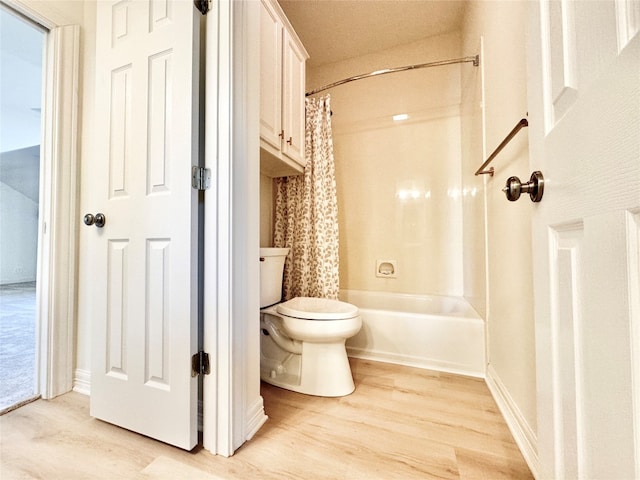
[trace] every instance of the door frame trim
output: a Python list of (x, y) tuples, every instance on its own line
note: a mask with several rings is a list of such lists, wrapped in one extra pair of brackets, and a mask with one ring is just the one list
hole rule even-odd
[(2, 0), (5, 4), (48, 29), (46, 40), (41, 153), (41, 185), (37, 283), (37, 310), (39, 330), (37, 347), (38, 389), (43, 398), (49, 399), (71, 390), (73, 386), (73, 369), (75, 349), (76, 298), (78, 168), (77, 130), (78, 120), (79, 56), (80, 25), (72, 25), (53, 8), (41, 3), (29, 5), (26, 0)]
[(206, 33), (205, 167), (212, 170), (211, 188), (205, 192), (204, 242), (206, 246), (204, 257), (204, 347), (212, 359), (212, 374), (204, 377), (203, 424), (203, 447), (216, 455), (230, 456), (262, 426), (267, 419), (260, 394), (259, 293), (259, 10), (260, 2), (229, 0), (214, 3), (206, 18)]

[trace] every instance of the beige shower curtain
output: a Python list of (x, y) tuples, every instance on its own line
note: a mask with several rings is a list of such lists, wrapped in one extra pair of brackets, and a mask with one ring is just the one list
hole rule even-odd
[(283, 293), (285, 300), (301, 296), (337, 299), (339, 290), (338, 226), (336, 188), (331, 127), (330, 96), (306, 99), (306, 127), (305, 150), (306, 164), (303, 175), (278, 178), (275, 182), (275, 196), (274, 247), (287, 247), (291, 249), (286, 261), (284, 274)]

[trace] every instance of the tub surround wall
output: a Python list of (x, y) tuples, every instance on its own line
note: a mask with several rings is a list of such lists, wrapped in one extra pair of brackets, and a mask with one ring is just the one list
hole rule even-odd
[(463, 231), (463, 263), (464, 297), (484, 319), (487, 314), (486, 262), (486, 232), (484, 176), (475, 176), (474, 173), (487, 155), (483, 132), (483, 83), (484, 59), (482, 39), (478, 38), (476, 42), (468, 41), (465, 47), (466, 53), (477, 52), (482, 60), (479, 68), (464, 69), (461, 76), (462, 102), (461, 108), (462, 158), (462, 173), (461, 177), (463, 194), (462, 199)]
[[(485, 156), (477, 157), (481, 141), (477, 136), (477, 106), (467, 107), (463, 122), (464, 141), (472, 140), (463, 159), (463, 184), (476, 186), (480, 180), (486, 184), (486, 209), (488, 285), (487, 320), (487, 352), (488, 358), (487, 381), (535, 475), (536, 467), (536, 383), (532, 272), (531, 219), (535, 206), (526, 198), (516, 202), (508, 202), (501, 190), (507, 178), (513, 175), (528, 179), (531, 172), (528, 153), (528, 129), (523, 129), (492, 163), (497, 173), (492, 177), (483, 176), (482, 180), (472, 179), (473, 173), (527, 111), (526, 66), (526, 33), (527, 2), (498, 1), (494, 2), (469, 2), (463, 27), (463, 53), (476, 52), (480, 38), (483, 42), (484, 106), (484, 130)], [(465, 236), (465, 262), (483, 264), (482, 252)], [(465, 229), (478, 222), (480, 206), (468, 203), (465, 207)], [(479, 101), (477, 79), (463, 82), (463, 97)], [(465, 295), (474, 300), (484, 280), (478, 276), (465, 286)], [(517, 264), (517, 274), (512, 273)]]
[[(460, 170), (461, 143), (460, 116), (460, 70), (474, 67), (469, 64), (417, 70), (358, 81), (328, 91), (332, 98), (332, 121), (339, 208), (340, 250), (340, 286), (345, 289), (460, 296), (463, 290), (462, 271), (462, 220)], [(383, 68), (460, 57), (460, 37), (455, 33), (430, 38), (373, 54), (310, 69), (307, 73), (307, 90), (343, 78)], [(380, 259), (397, 261), (397, 278), (376, 277), (376, 262)], [(408, 113), (409, 119), (394, 123), (392, 115)]]

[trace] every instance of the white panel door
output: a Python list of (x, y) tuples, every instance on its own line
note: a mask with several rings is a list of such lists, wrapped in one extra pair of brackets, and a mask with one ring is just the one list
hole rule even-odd
[(640, 2), (629, 0), (605, 2), (578, 2), (563, 0), (532, 1), (529, 55), (529, 90), (530, 156), (533, 169), (542, 171), (547, 183), (542, 202), (535, 205), (533, 232), (538, 398), (538, 432), (539, 478), (570, 479), (640, 479), (640, 282), (639, 277), (640, 175)]
[(199, 14), (190, 0), (102, 0), (97, 2), (96, 111), (94, 134), (97, 147), (91, 160), (93, 184), (91, 199), (84, 204), (107, 216), (104, 227), (89, 226), (94, 230), (91, 242), (93, 280), (90, 288), (95, 315), (92, 324), (93, 345), (91, 387), (91, 415), (103, 420), (186, 449), (192, 449), (197, 443), (197, 378), (192, 378), (190, 359), (197, 349), (197, 192), (191, 188), (191, 164), (197, 164), (198, 100), (198, 63)]

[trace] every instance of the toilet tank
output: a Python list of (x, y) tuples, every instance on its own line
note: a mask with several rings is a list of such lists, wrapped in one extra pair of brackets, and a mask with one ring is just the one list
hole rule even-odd
[(290, 248), (260, 248), (260, 309), (281, 301), (282, 295), (282, 286), (284, 265), (286, 257)]

